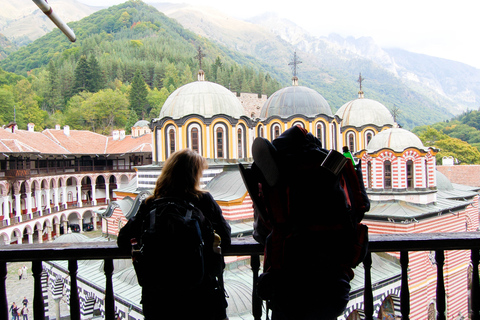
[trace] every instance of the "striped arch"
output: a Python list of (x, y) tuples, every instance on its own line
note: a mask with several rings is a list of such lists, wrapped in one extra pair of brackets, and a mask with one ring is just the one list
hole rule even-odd
[(395, 289), (390, 289), (383, 293), (381, 297), (376, 304), (374, 308), (375, 309), (374, 314), (378, 319), (380, 311), (381, 306), (387, 298), (391, 297), (392, 299), (395, 315), (401, 315), (400, 296), (400, 288), (393, 288)]

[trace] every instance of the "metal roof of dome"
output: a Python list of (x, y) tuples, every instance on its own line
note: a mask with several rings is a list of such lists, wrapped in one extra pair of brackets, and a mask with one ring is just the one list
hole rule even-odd
[(424, 146), (420, 139), (413, 133), (407, 130), (400, 128), (390, 128), (379, 133), (372, 138), (367, 147), (367, 152), (374, 152), (383, 149), (388, 148), (394, 151), (398, 152), (402, 152), (406, 149), (412, 147), (417, 148), (421, 150), (428, 150)]
[(288, 116), (299, 114), (307, 116), (314, 116), (320, 114), (331, 116), (334, 116), (329, 105), (325, 98), (316, 91), (312, 89), (302, 86), (294, 85), (279, 90), (269, 97), (261, 109), (260, 118), (267, 118), (271, 116), (290, 117)]
[(389, 110), (384, 105), (377, 101), (363, 98), (363, 93), (360, 93), (360, 97), (344, 104), (335, 114), (342, 119), (341, 127), (351, 126), (356, 127), (360, 127), (366, 125), (375, 125), (379, 127), (386, 125), (394, 125), (394, 120)]
[(438, 190), (445, 191), (450, 191), (454, 190), (454, 188), (451, 182), (444, 174), (437, 170), (436, 173), (436, 185)]
[(220, 85), (209, 81), (200, 80), (185, 85), (177, 89), (168, 97), (161, 110), (159, 118), (170, 117), (178, 119), (190, 114), (197, 114), (209, 119), (215, 115), (222, 114), (230, 116), (237, 119), (244, 115), (244, 110), (240, 102), (232, 92)]
[(149, 126), (150, 122), (146, 120), (140, 120), (136, 122), (133, 126), (134, 127), (142, 127)]

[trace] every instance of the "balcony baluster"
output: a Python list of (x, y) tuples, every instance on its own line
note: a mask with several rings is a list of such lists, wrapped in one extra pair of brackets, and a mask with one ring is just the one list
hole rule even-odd
[(401, 289), (400, 299), (401, 301), (401, 307), (402, 319), (409, 320), (410, 310), (410, 294), (408, 280), (409, 251), (401, 251), (400, 256), (400, 260), (402, 272)]

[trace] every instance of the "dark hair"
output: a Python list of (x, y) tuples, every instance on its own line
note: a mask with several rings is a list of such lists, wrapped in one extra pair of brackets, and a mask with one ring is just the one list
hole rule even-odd
[(153, 195), (147, 198), (146, 203), (154, 199), (170, 196), (177, 197), (185, 197), (189, 198), (193, 197), (197, 198), (205, 191), (200, 188), (200, 180), (203, 170), (208, 167), (206, 160), (196, 152), (190, 149), (183, 149), (173, 153), (169, 158), (168, 158), (156, 183)]

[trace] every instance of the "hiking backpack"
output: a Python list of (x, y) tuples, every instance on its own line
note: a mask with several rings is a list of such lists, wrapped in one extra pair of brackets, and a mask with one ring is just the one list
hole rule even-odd
[[(294, 127), (284, 132), (273, 144), (263, 138), (257, 138), (252, 146), (254, 162), (247, 170), (240, 165), (242, 176), (255, 205), (255, 224), (254, 237), (265, 245), (264, 281), (268, 283), (266, 287), (272, 286), (275, 281), (267, 278), (268, 274), (283, 272), (291, 273), (306, 272), (306, 266), (321, 267), (331, 263), (338, 263), (352, 279), (352, 268), (356, 267), (363, 259), (366, 253), (368, 242), (368, 228), (360, 223), (365, 212), (369, 210), (369, 201), (364, 188), (360, 171), (341, 154), (333, 150), (328, 151), (320, 147), (320, 142), (304, 129)], [(261, 293), (258, 286), (259, 294), (266, 299), (270, 292)]]
[(223, 267), (220, 254), (213, 252), (214, 231), (209, 221), (197, 207), (190, 203), (177, 198), (162, 198), (154, 200), (146, 209), (140, 211), (121, 229), (119, 237), (123, 237), (127, 232), (132, 246), (132, 258), (139, 284), (143, 286), (148, 285), (172, 288), (176, 290), (188, 289), (198, 286), (203, 280), (205, 276), (215, 276), (221, 273)]

